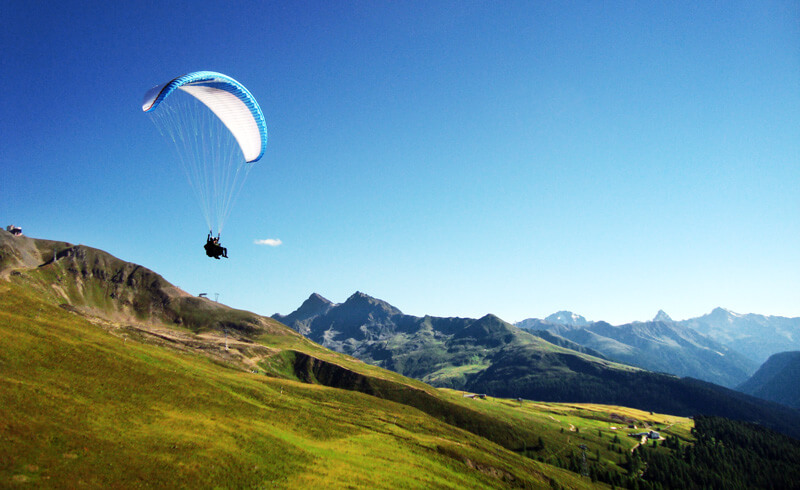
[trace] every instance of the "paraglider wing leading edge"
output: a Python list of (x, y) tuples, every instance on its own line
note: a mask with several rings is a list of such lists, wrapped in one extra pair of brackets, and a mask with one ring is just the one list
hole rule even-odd
[(263, 114), (257, 102), (247, 89), (237, 81), (220, 73), (208, 71), (198, 71), (179, 77), (149, 90), (145, 95), (142, 107), (144, 112), (155, 110), (162, 101), (177, 89), (187, 92), (207, 106), (223, 123), (231, 132), (240, 146), (246, 162), (256, 162), (263, 156), (267, 143), (267, 129)]

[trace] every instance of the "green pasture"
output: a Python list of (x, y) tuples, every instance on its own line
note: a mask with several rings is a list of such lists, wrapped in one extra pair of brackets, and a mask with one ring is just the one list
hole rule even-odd
[[(199, 355), (139, 342), (87, 322), (82, 316), (41, 300), (13, 281), (0, 285), (0, 487), (27, 484), (50, 488), (100, 487), (105, 488), (157, 487), (200, 488), (320, 487), (421, 488), (494, 488), (507, 485), (549, 488), (551, 479), (570, 489), (588, 487), (589, 482), (575, 474), (539, 462), (435, 418), (415, 408), (356, 392), (300, 382), (286, 377), (260, 375)], [(322, 349), (298, 337), (272, 336), (274, 350), (305, 349), (335, 362), (439, 393), (426, 385)]]
[(581, 456), (581, 445), (585, 445), (587, 457), (609, 471), (627, 474), (624, 464), (631, 450), (640, 442), (640, 438), (627, 435), (633, 433), (656, 431), (663, 437), (678, 437), (683, 443), (695, 440), (690, 432), (694, 424), (689, 418), (653, 413), (625, 407), (593, 404), (568, 404), (505, 399), (490, 397), (467, 398), (462, 391), (440, 389), (449, 401), (488, 415), (515, 428), (519, 443), (514, 449), (534, 459), (550, 464), (564, 463), (564, 458)]

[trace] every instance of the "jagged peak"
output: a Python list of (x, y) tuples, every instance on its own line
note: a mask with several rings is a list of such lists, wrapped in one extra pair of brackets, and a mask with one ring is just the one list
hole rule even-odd
[(387, 302), (383, 300), (378, 299), (359, 291), (357, 291), (349, 297), (342, 305), (343, 307), (362, 306), (377, 307), (391, 314), (401, 314), (401, 311)]
[(374, 300), (377, 299), (360, 291), (356, 291), (345, 301), (369, 300)]
[(312, 293), (298, 308), (288, 315), (284, 315), (277, 313), (272, 317), (281, 320), (290, 322), (298, 320), (305, 320), (325, 313), (336, 305), (327, 299), (317, 293)]
[(664, 310), (660, 309), (653, 319), (654, 322), (673, 322), (673, 320)]
[(304, 302), (301, 306), (301, 308), (304, 306), (332, 306), (334, 303), (317, 293), (312, 293)]
[(728, 309), (719, 307), (713, 309), (711, 313), (707, 316), (726, 319), (730, 321), (734, 318), (742, 317), (743, 316)]

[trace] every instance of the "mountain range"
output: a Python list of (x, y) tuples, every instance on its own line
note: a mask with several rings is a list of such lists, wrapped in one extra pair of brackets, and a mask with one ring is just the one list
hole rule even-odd
[(755, 314), (739, 314), (723, 308), (715, 308), (712, 312), (697, 318), (676, 322), (690, 328), (750, 358), (760, 365), (773, 354), (787, 351), (800, 350), (800, 317), (793, 318)]
[[(756, 366), (761, 365), (771, 354), (792, 350), (800, 350), (800, 317), (793, 318), (758, 314), (740, 314), (718, 306), (708, 314), (685, 320), (675, 321), (661, 309), (650, 323), (658, 322), (686, 327), (718, 344), (728, 348), (747, 358)], [(588, 327), (595, 323), (606, 323), (588, 321), (580, 315), (567, 311), (561, 311), (543, 319), (530, 318), (516, 323), (519, 328), (532, 329), (547, 328), (549, 324), (561, 325), (571, 327)], [(636, 325), (644, 322), (634, 322), (626, 325)]]
[[(701, 380), (653, 372), (566, 348), (510, 324), (492, 314), (477, 319), (409, 316), (387, 302), (357, 291), (343, 303), (334, 303), (318, 294), (313, 294), (289, 315), (276, 314), (272, 317), (324, 346), (358, 358), (364, 361), (423, 381), (434, 386), (458, 389), (504, 397), (566, 402), (587, 402), (624, 405), (646, 410), (684, 414), (711, 413), (744, 420), (760, 420), (764, 423), (782, 425), (789, 419), (800, 421), (795, 411)], [(657, 321), (656, 327), (637, 329), (634, 336), (647, 333), (652, 343), (676, 344), (680, 341), (703, 352), (707, 351), (691, 333), (680, 330), (687, 338), (672, 339), (673, 330)], [(568, 320), (580, 322), (579, 318), (568, 314)], [(773, 418), (778, 411), (783, 415)]]
[(517, 324), (520, 328), (532, 331), (545, 331), (601, 353), (607, 358), (653, 371), (692, 377), (728, 387), (735, 387), (747, 379), (758, 367), (756, 363), (735, 351), (679, 323), (673, 322), (663, 311), (651, 322), (638, 322), (617, 326), (613, 326), (605, 322), (587, 322), (561, 321), (562, 315), (543, 320), (529, 319)]
[[(288, 315), (274, 314), (273, 318), (287, 325), (325, 347), (356, 357), (365, 361), (438, 386), (460, 389), (469, 389), (468, 382), (472, 375), (486, 368), (504, 347), (533, 344), (545, 349), (560, 350), (557, 346), (513, 327), (491, 314), (478, 319), (461, 318), (419, 317), (403, 314), (400, 310), (386, 302), (357, 291), (341, 304), (335, 304), (316, 293), (311, 295), (297, 310)], [(562, 352), (573, 352), (562, 348)]]

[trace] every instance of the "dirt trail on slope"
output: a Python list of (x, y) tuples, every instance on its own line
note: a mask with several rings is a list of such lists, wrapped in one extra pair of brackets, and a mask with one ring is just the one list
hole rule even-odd
[(165, 326), (151, 324), (127, 322), (115, 322), (96, 316), (90, 316), (82, 312), (71, 310), (76, 314), (83, 317), (93, 324), (122, 339), (125, 343), (130, 339), (139, 342), (167, 347), (175, 350), (197, 353), (233, 364), (244, 370), (255, 371), (259, 369), (258, 363), (264, 359), (276, 354), (280, 351), (231, 334), (226, 335), (222, 332), (210, 331), (197, 334)]

